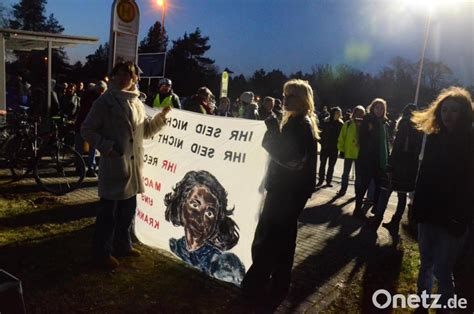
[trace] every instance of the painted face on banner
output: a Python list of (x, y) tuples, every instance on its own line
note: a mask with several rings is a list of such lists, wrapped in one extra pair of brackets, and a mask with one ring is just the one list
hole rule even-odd
[(194, 242), (200, 246), (210, 237), (215, 229), (217, 218), (217, 198), (211, 193), (207, 187), (203, 186), (194, 186), (189, 193), (184, 205), (182, 213), (184, 225), (187, 234), (191, 236)]

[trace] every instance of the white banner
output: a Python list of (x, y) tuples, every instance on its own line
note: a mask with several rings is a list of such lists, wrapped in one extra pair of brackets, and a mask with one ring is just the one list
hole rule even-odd
[(268, 155), (261, 145), (262, 139), (266, 129), (264, 122), (205, 115), (174, 109), (169, 114), (167, 125), (153, 139), (144, 142), (144, 160), (143, 179), (146, 187), (144, 193), (138, 196), (137, 214), (135, 218), (135, 231), (139, 240), (145, 244), (173, 252), (178, 258), (215, 278), (239, 285), (246, 271), (251, 265), (251, 246), (260, 211), (264, 201), (264, 179), (269, 159)]

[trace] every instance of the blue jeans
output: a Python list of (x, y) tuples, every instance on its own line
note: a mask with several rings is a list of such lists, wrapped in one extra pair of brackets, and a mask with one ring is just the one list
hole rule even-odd
[(102, 258), (112, 254), (117, 256), (124, 255), (130, 251), (132, 247), (131, 234), (131, 228), (134, 216), (136, 212), (136, 196), (125, 200), (114, 200), (100, 199), (100, 208), (97, 215), (93, 243), (93, 253), (96, 258)]
[(418, 223), (418, 243), (420, 254), (420, 265), (417, 286), (419, 295), (425, 290), (429, 295), (432, 291), (434, 275), (438, 281), (438, 289), (437, 293), (441, 295), (440, 304), (446, 304), (447, 300), (454, 296), (453, 268), (459, 251), (464, 241), (466, 233), (461, 237), (456, 237), (450, 234), (444, 228), (428, 223)]
[[(96, 167), (96, 159), (95, 161), (96, 152), (95, 148), (90, 145), (89, 148), (88, 159), (87, 157), (86, 164), (87, 168), (95, 171)], [(75, 135), (75, 150), (81, 155), (83, 155), (83, 148), (84, 142), (85, 142), (80, 133), (81, 132), (77, 132)]]

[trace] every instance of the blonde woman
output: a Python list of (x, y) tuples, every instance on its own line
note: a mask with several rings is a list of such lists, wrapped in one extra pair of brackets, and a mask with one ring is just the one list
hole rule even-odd
[(451, 87), (442, 91), (433, 103), (423, 111), (414, 113), (412, 120), (416, 125), (426, 136), (425, 146), (416, 184), (413, 207), (414, 217), (418, 225), (418, 242), (421, 260), (418, 279), (418, 294), (424, 292), (431, 294), (434, 276), (438, 281), (438, 294), (441, 294), (441, 304), (446, 304), (447, 300), (454, 295), (454, 288), (452, 272), (458, 251), (462, 245), (473, 217), (474, 173), (474, 137), (472, 128), (474, 111), (471, 96), (466, 90), (458, 87)]
[(353, 215), (357, 217), (365, 218), (365, 213), (362, 209), (363, 198), (368, 189), (371, 179), (375, 184), (374, 200), (376, 205), (380, 191), (380, 181), (386, 170), (388, 162), (389, 147), (387, 117), (386, 118), (387, 108), (387, 104), (385, 100), (380, 98), (375, 98), (368, 107), (368, 113), (364, 118), (359, 129), (359, 153), (358, 158), (355, 163), (356, 167), (356, 179), (355, 183), (356, 201), (355, 208)]
[(242, 288), (245, 295), (254, 300), (265, 301), (267, 306), (276, 307), (285, 297), (289, 288), (297, 235), (297, 219), (315, 188), (316, 158), (316, 141), (319, 137), (314, 112), (314, 101), (313, 90), (307, 81), (294, 79), (286, 82), (283, 88), (283, 104), (285, 111), (281, 126), (273, 115), (265, 121), (268, 129), (264, 137), (262, 145), (270, 154), (271, 160), (268, 170), (266, 187), (267, 193), (263, 210), (256, 230), (252, 248), (252, 256), (253, 262), (242, 283)]

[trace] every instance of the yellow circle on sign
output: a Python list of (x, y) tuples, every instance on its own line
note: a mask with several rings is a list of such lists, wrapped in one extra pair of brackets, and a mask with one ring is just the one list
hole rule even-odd
[(136, 15), (136, 11), (134, 6), (130, 1), (126, 0), (120, 2), (117, 7), (117, 14), (120, 19), (125, 23), (129, 23), (134, 20)]
[(223, 79), (226, 80), (228, 79), (228, 72), (224, 71), (222, 74)]

